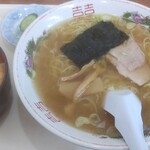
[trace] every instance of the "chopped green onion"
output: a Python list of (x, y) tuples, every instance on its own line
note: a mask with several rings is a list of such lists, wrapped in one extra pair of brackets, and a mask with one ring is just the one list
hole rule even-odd
[(135, 27), (136, 24), (132, 22), (128, 22), (130, 23), (127, 23), (126, 27), (128, 28), (126, 29), (131, 29)]
[(94, 113), (90, 115), (89, 118), (90, 121), (92, 125), (97, 126), (100, 122), (101, 121), (98, 114)]
[(127, 56), (128, 54), (128, 53), (124, 51), (125, 52), (121, 52), (122, 55)]
[(75, 124), (75, 126), (78, 127), (80, 127), (86, 124), (90, 124), (90, 122), (89, 118), (80, 116), (76, 119)]

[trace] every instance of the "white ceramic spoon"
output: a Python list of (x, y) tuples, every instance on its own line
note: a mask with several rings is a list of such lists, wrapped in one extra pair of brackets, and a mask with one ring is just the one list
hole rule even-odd
[(129, 90), (115, 90), (113, 91), (109, 91), (106, 95), (104, 105), (104, 109), (114, 116), (115, 118), (115, 125), (123, 137), (127, 144), (130, 150), (148, 150), (148, 147), (145, 141), (143, 131), (143, 123), (141, 115), (141, 111), (142, 109), (140, 100), (137, 97), (134, 93)]

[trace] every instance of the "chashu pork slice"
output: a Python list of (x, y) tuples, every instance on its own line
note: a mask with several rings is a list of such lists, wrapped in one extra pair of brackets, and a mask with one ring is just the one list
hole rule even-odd
[(128, 41), (125, 42), (125, 43), (110, 50), (106, 57), (107, 57), (112, 64), (115, 65), (119, 73), (125, 77), (128, 78), (140, 86), (146, 83), (150, 80), (150, 68), (146, 62), (144, 54), (138, 45), (132, 37), (130, 37)]

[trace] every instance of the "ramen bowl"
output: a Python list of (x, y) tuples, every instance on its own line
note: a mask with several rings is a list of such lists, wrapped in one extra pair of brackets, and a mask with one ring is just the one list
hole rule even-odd
[[(19, 95), (22, 102), (30, 114), (44, 127), (49, 131), (57, 135), (62, 138), (79, 145), (93, 149), (97, 149), (102, 150), (106, 149), (127, 150), (128, 147), (122, 138), (111, 138), (104, 135), (94, 134), (80, 130), (71, 126), (64, 121), (55, 114), (52, 109), (48, 108), (44, 101), (41, 97), (33, 82), (36, 74), (33, 58), (34, 58), (39, 41), (45, 34), (51, 30), (56, 26), (67, 20), (75, 18), (80, 18), (84, 16), (101, 14), (109, 14), (120, 17), (123, 16), (127, 20), (131, 20), (131, 26), (133, 22), (138, 22), (142, 24), (143, 26), (147, 26), (145, 22), (140, 22), (142, 18), (143, 19), (148, 17), (150, 10), (146, 7), (129, 1), (121, 0), (78, 0), (65, 3), (50, 11), (48, 11), (36, 19), (26, 30), (23, 34), (16, 48), (14, 59), (13, 70), (15, 84)], [(146, 141), (149, 146), (150, 143), (150, 137), (145, 137)], [(104, 15), (104, 21), (109, 20), (109, 15)], [(43, 61), (45, 60), (43, 57)]]

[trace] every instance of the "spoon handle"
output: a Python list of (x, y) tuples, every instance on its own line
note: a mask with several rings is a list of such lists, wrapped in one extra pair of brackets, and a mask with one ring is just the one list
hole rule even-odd
[[(118, 112), (120, 112), (115, 115), (115, 125), (118, 130), (119, 130), (127, 144), (130, 148), (130, 150), (148, 150), (148, 147), (145, 142), (143, 131), (143, 123), (141, 115), (141, 109), (142, 111), (141, 103), (137, 97), (134, 93), (130, 93), (126, 93), (125, 94), (123, 97), (123, 99), (117, 99), (121, 101), (119, 102), (118, 103), (118, 107), (119, 105), (122, 106), (123, 104), (124, 109), (120, 110), (120, 109), (121, 107), (118, 108), (119, 110)], [(127, 111), (124, 111), (125, 110)]]
[(141, 109), (142, 111), (141, 103), (137, 96), (132, 92), (129, 90), (122, 90), (118, 91), (110, 91), (106, 96), (105, 100), (104, 109), (108, 111), (110, 113), (115, 117), (115, 125), (118, 130), (119, 130), (130, 149), (131, 150), (148, 150), (148, 147), (146, 143), (144, 138), (143, 127), (143, 123), (141, 115)]
[(122, 135), (128, 146), (129, 146), (130, 150), (148, 150), (148, 146), (146, 145), (143, 132), (142, 132), (143, 130), (141, 122), (139, 120), (139, 123), (135, 122), (131, 122), (132, 117), (130, 120), (122, 118), (122, 116), (121, 116), (117, 118), (115, 118), (115, 125), (116, 127)]

